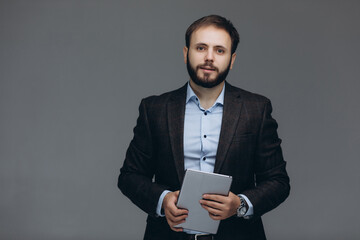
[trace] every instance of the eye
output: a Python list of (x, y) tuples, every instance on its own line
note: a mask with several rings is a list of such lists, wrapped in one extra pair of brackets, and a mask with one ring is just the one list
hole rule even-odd
[(220, 54), (224, 54), (225, 51), (222, 49), (217, 49), (217, 53)]
[(202, 46), (198, 46), (196, 49), (199, 51), (204, 51), (205, 49), (206, 48)]

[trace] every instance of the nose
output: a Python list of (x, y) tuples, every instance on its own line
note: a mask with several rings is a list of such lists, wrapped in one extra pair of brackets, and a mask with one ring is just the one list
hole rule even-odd
[(214, 58), (214, 54), (212, 50), (210, 49), (209, 49), (206, 54), (205, 59), (205, 61), (209, 61), (213, 62)]

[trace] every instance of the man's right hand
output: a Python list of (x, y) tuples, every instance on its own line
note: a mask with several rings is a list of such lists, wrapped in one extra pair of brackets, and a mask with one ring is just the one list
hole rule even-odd
[(179, 224), (184, 223), (188, 215), (188, 210), (184, 209), (181, 209), (177, 208), (176, 204), (178, 199), (179, 194), (179, 190), (175, 192), (171, 192), (165, 195), (162, 205), (162, 207), (164, 210), (165, 216), (167, 221), (169, 225), (172, 230), (178, 232), (182, 232), (184, 228), (179, 228), (173, 227)]

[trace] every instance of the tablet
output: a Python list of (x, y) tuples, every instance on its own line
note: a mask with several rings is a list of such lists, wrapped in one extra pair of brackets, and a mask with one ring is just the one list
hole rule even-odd
[(216, 234), (218, 227), (220, 221), (211, 219), (207, 211), (201, 206), (199, 202), (203, 194), (208, 193), (224, 195), (228, 195), (232, 180), (231, 176), (224, 175), (213, 173), (204, 172), (195, 170), (187, 169), (180, 192), (177, 204), (177, 208), (183, 208), (188, 209), (189, 213), (187, 218), (185, 222), (174, 227), (181, 227), (185, 229), (208, 233), (212, 234)]

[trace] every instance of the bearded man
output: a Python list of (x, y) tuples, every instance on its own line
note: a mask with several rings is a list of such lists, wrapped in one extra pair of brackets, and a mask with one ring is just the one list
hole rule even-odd
[[(134, 136), (127, 151), (125, 160), (118, 179), (118, 187), (131, 201), (148, 214), (144, 239), (202, 239), (217, 239), (221, 240), (234, 239), (266, 239), (261, 216), (276, 207), (288, 197), (290, 189), (289, 178), (287, 174), (277, 131), (277, 122), (271, 117), (272, 107), (270, 101), (264, 97), (235, 87), (224, 81), (236, 60), (236, 49), (239, 42), (239, 34), (230, 21), (218, 15), (210, 15), (193, 22), (185, 33), (186, 45), (183, 50), (184, 59), (190, 78), (184, 86), (174, 91), (146, 98), (141, 101), (137, 123), (134, 129)], [(233, 181), (228, 196), (212, 194), (205, 194), (199, 204), (207, 211), (212, 219), (221, 221), (216, 234), (207, 234), (176, 227), (187, 220), (188, 210), (177, 208), (176, 204), (184, 175), (186, 169), (217, 173), (232, 176)]]

